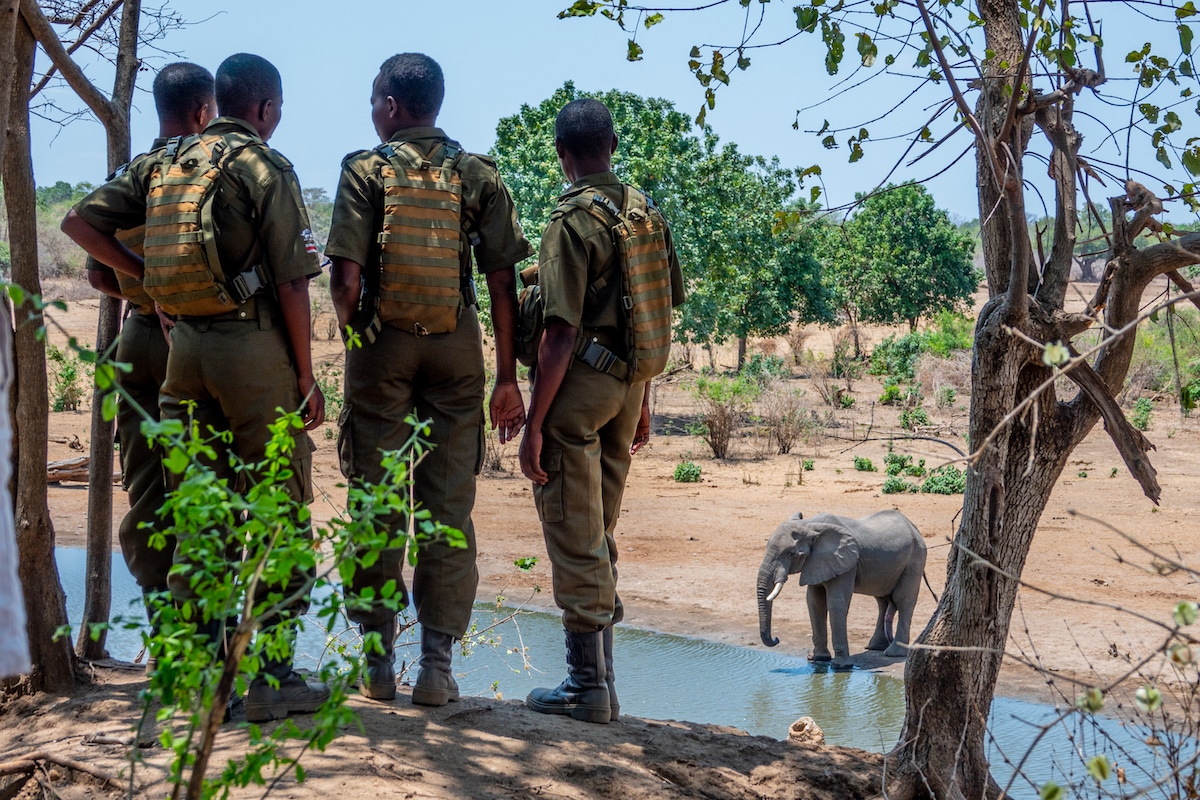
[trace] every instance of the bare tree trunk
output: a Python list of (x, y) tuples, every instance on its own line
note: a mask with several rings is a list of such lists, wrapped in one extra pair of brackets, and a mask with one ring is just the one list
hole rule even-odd
[[(0, 0), (0, 76), (13, 75), (17, 66), (16, 60), (15, 37), (17, 24), (19, 20), (19, 0)], [(8, 85), (0, 85), (0, 167), (4, 164), (9, 119), (12, 97)], [(0, 84), (4, 80), (0, 77)]]
[(747, 336), (739, 336), (737, 340), (737, 361), (736, 370), (740, 372), (745, 363), (747, 350)]
[[(111, 590), (114, 421), (104, 419), (102, 411), (103, 391), (94, 386), (92, 406), (87, 536), (87, 576), (84, 614), (76, 644), (76, 652), (82, 658), (92, 660), (106, 657), (106, 629), (101, 628), (95, 640), (90, 635), (89, 627), (109, 620), (111, 609)], [(131, 152), (129, 116), (138, 63), (137, 48), (140, 0), (125, 0), (121, 22), (111, 116), (101, 120), (106, 127), (109, 172), (130, 160)], [(102, 356), (109, 356), (119, 334), (121, 303), (118, 299), (101, 294), (97, 328), (96, 349)]]
[[(48, 510), (45, 465), (47, 460), (48, 406), (45, 348), (37, 333), (44, 321), (42, 314), (27, 303), (14, 311), (16, 375), (19, 382), (12, 424), (15, 434), (16, 489), (14, 514), (20, 558), (19, 575), (24, 591), (33, 669), (29, 683), (31, 689), (64, 692), (75, 686), (74, 657), (68, 640), (53, 641), (56, 630), (67, 623), (65, 598), (58, 576), (54, 548), (54, 531)], [(17, 23), (13, 46), (17, 68), (9, 75), (10, 115), (3, 174), (9, 229), (13, 281), (28, 294), (41, 294), (37, 257), (36, 202), (30, 147), (28, 102), (36, 44), (31, 30), (22, 17)]]

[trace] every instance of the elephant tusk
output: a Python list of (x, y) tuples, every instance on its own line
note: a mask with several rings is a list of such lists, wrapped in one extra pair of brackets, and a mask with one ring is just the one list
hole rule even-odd
[(776, 583), (773, 589), (770, 594), (766, 597), (766, 601), (773, 602), (781, 591), (784, 585), (781, 581), (780, 583)]

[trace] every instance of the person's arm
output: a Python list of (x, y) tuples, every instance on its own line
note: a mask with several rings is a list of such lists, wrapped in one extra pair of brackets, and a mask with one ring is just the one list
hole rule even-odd
[(90, 286), (104, 294), (122, 300), (124, 299), (117, 277), (111, 268), (94, 261), (88, 265), (86, 272)]
[(311, 310), (308, 291), (309, 279), (300, 278), (277, 286), (279, 304), (296, 366), (299, 390), (304, 399), (302, 411), (306, 430), (313, 430), (324, 422), (324, 398), (314, 378), (311, 357)]
[(541, 468), (540, 460), (542, 445), (542, 426), (572, 360), (578, 329), (557, 317), (553, 317), (546, 320), (543, 336), (538, 349), (537, 367), (530, 395), (529, 413), (519, 454), (523, 474), (536, 484), (543, 485), (548, 482), (548, 476)]
[(516, 364), (514, 352), (514, 340), (517, 312), (515, 271), (511, 267), (490, 272), (486, 275), (491, 301), (491, 310), (496, 352), (496, 378), (489, 404), (492, 430), (499, 428), (500, 443), (504, 443), (514, 439), (525, 421), (525, 408), (516, 375)]
[(64, 218), (60, 227), (63, 232), (96, 260), (116, 270), (141, 280), (144, 276), (144, 260), (130, 250), (112, 234), (105, 234), (96, 228), (72, 208)]
[(649, 440), (651, 431), (651, 416), (649, 406), (649, 402), (651, 387), (651, 380), (646, 380), (645, 385), (639, 422), (630, 449), (630, 455), (636, 454)]
[(330, 287), (333, 305), (339, 322), (339, 326), (343, 328), (350, 323), (355, 315), (360, 300), (362, 267), (359, 263), (346, 258), (334, 256), (331, 260)]

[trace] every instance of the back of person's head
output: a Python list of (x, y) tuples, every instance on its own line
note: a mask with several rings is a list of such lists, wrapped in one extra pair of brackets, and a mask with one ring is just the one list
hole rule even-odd
[(605, 156), (611, 153), (614, 134), (613, 120), (610, 111), (601, 101), (589, 98), (575, 100), (567, 104), (558, 114), (555, 121), (555, 141), (563, 146), (567, 152), (576, 157), (588, 157)]
[(153, 93), (157, 112), (160, 120), (182, 122), (203, 106), (214, 104), (214, 77), (206, 68), (187, 62), (176, 62), (167, 65), (160, 70), (153, 83)]
[(414, 117), (436, 117), (444, 100), (444, 78), (441, 66), (433, 59), (421, 53), (402, 53), (390, 57), (381, 65), (376, 88), (383, 95), (392, 97)]
[(217, 104), (222, 115), (250, 120), (262, 103), (282, 96), (282, 86), (280, 73), (268, 60), (253, 54), (239, 53), (226, 58), (217, 69), (215, 87)]

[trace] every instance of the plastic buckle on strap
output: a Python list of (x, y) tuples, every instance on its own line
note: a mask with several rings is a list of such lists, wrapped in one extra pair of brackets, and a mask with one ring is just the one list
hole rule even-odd
[(584, 348), (579, 357), (590, 366), (606, 374), (617, 360), (616, 356), (608, 349), (600, 345), (594, 337)]
[(630, 295), (626, 295), (622, 297), (622, 303), (625, 310), (632, 310), (633, 306), (633, 299)]
[(243, 303), (266, 285), (260, 266), (256, 266), (234, 277), (232, 281), (233, 292), (238, 303)]

